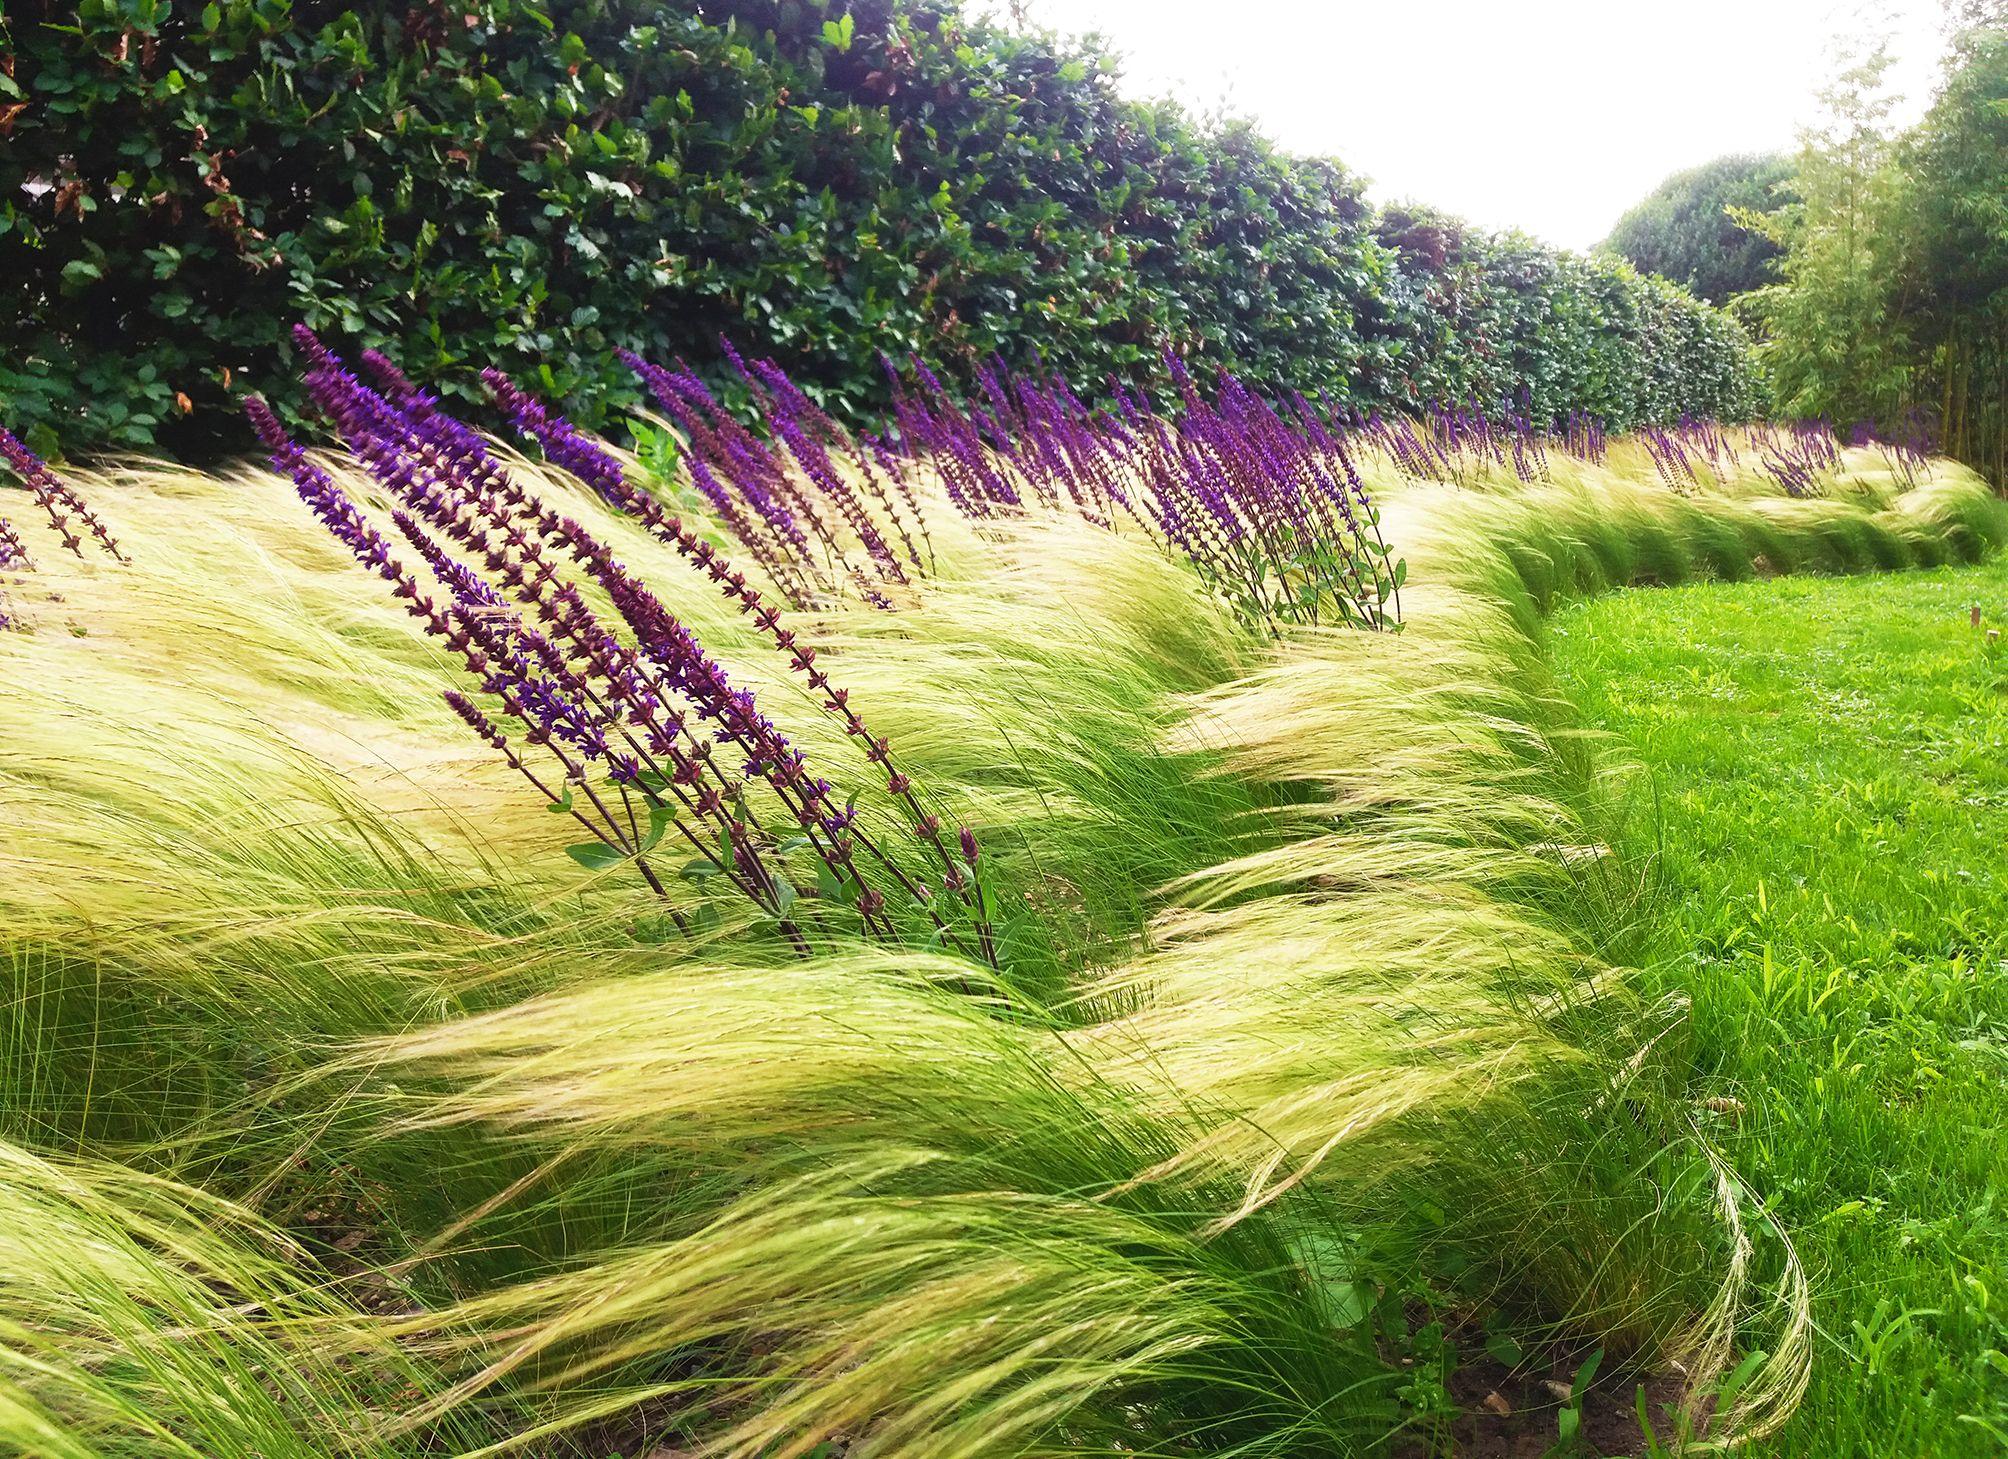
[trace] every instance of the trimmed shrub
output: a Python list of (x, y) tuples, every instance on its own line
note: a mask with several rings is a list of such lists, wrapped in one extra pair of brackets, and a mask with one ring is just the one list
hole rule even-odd
[(855, 418), (887, 403), (878, 354), (918, 353), (964, 383), (993, 353), (1021, 367), (1038, 357), (1075, 380), (1154, 378), (1167, 350), (1269, 389), (1323, 390), (1361, 410), (1453, 398), (1538, 416), (1590, 409), (1620, 427), (1685, 412), (1736, 417), (1749, 405), (1742, 337), (1698, 302), (1625, 269), (1459, 228), (1442, 261), (1393, 237), (1337, 162), (1286, 157), (1243, 124), (1210, 125), (1117, 95), (1108, 60), (1074, 44), (970, 21), (944, 0), (469, 1), (446, 4), (16, 0), (0, 27), (0, 310), (16, 323), (0, 366), (0, 410), (41, 447), (157, 446), (191, 456), (245, 445), (225, 405), (246, 385), (284, 390), (290, 321), (391, 352), (450, 396), (474, 399), (480, 365), (529, 378), (586, 424), (638, 398), (615, 348), (715, 371), (721, 333), (784, 362), (823, 405)]

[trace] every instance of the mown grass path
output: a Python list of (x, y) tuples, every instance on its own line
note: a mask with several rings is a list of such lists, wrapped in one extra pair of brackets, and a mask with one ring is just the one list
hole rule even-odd
[(1845, 579), (1797, 579), (1622, 592), (1560, 611), (1551, 623), (1555, 672), (1590, 724), (1612, 732), (1650, 774), (1626, 832), (1633, 855), (1657, 853), (1663, 894), (1650, 984), (1692, 995), (1692, 1093), (1742, 1103), (1705, 1116), (1738, 1167), (1786, 1221), (1815, 1280), (1817, 1335), (1813, 1386), (1799, 1414), (1761, 1453), (1823, 1458), (2001, 1454), (2008, 1446), (2008, 731), (2008, 657), (1990, 667), (1970, 605), (2008, 640), (2008, 559), (1979, 567)]

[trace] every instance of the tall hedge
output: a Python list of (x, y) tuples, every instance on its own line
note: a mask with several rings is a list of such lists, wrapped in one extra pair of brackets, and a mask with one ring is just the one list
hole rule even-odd
[(13, 322), (0, 346), (0, 414), (64, 449), (157, 445), (187, 454), (242, 446), (226, 405), (247, 384), (284, 390), (284, 325), (296, 319), (387, 350), (452, 393), (466, 393), (480, 364), (535, 378), (588, 421), (635, 397), (612, 348), (715, 366), (720, 333), (787, 362), (836, 409), (869, 415), (885, 398), (877, 356), (911, 351), (965, 375), (992, 352), (1020, 364), (1036, 355), (1079, 381), (1148, 376), (1168, 348), (1276, 387), (1322, 388), (1363, 407), (1468, 397), (1545, 416), (1590, 409), (1620, 424), (1687, 411), (1737, 414), (1749, 403), (1743, 340), (1707, 307), (1626, 270), (1447, 225), (1440, 257), (1373, 214), (1339, 163), (1284, 156), (1244, 125), (1204, 126), (1171, 106), (1122, 99), (1101, 56), (965, 18), (950, 0), (458, 0), (451, 4), (12, 0), (0, 21), (0, 313)]

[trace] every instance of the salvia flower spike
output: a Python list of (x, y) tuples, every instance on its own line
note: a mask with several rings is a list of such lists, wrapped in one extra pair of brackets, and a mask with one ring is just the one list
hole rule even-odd
[[(798, 950), (810, 949), (809, 901), (787, 868), (791, 845), (823, 863), (814, 897), (842, 894), (868, 937), (896, 938), (899, 928), (880, 876), (899, 889), (949, 947), (963, 946), (942, 902), (870, 833), (788, 738), (664, 604), (582, 525), (557, 515), (514, 480), (476, 434), (451, 419), (380, 356), (366, 360), (383, 392), (364, 387), (317, 339), (300, 332), (310, 390), (375, 479), (403, 504), (392, 516), (409, 546), (446, 592), (441, 601), (423, 591), (345, 493), (254, 403), (252, 420), (315, 514), (463, 661), (481, 689), (524, 727), (520, 744), (474, 700), (456, 690), (447, 702), (461, 722), (531, 783), (549, 804), (585, 824), (596, 840), (571, 852), (588, 867), (632, 860), (653, 889), (670, 899), (649, 858), (664, 837), (675, 837), (768, 916)], [(872, 740), (838, 691), (741, 573), (625, 476), (617, 458), (497, 374), (487, 382), (511, 418), (555, 460), (675, 549), (755, 618), (869, 746), (866, 758), (888, 775), (888, 791), (913, 819), (916, 836), (952, 874), (956, 862), (882, 740)], [(978, 952), (995, 965), (995, 943), (973, 875), (944, 876), (964, 888)], [(616, 624), (604, 624), (563, 569), (566, 560), (614, 604)], [(681, 928), (694, 925), (673, 902), (668, 910)], [(777, 811), (791, 830), (768, 829)]]
[(33, 561), (15, 528), (4, 517), (0, 517), (0, 570), (19, 571), (32, 570)]
[[(43, 509), (67, 548), (81, 558), (85, 533), (103, 550), (120, 563), (126, 560), (116, 540), (84, 500), (15, 435), (0, 426), (0, 456)], [(20, 539), (13, 537), (17, 549)]]
[(1067, 511), (1110, 531), (1126, 520), (1136, 522), (1254, 624), (1275, 634), (1292, 623), (1316, 624), (1328, 617), (1374, 629), (1398, 625), (1403, 566), (1393, 558), (1379, 530), (1379, 516), (1348, 453), (1345, 424), (1322, 419), (1298, 396), (1288, 420), (1241, 382), (1223, 372), (1210, 404), (1182, 360), (1165, 362), (1182, 406), (1176, 414), (1162, 417), (1118, 382), (1113, 415), (1092, 412), (1064, 382), (1044, 375), (1013, 378), (996, 362), (981, 371), (982, 406), (964, 408), (925, 366), (914, 362), (911, 383), (893, 371), (902, 454), (937, 468), (952, 503), (978, 521), (1040, 509)]

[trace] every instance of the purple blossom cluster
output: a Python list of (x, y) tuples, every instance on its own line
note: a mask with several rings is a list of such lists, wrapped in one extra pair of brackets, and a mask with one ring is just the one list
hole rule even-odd
[[(1362, 435), (1409, 477), (1467, 484), (1493, 468), (1510, 469), (1522, 481), (1550, 480), (1550, 452), (1597, 465), (1607, 464), (1610, 441), (1603, 421), (1575, 412), (1548, 431), (1539, 427), (1522, 411), (1507, 410), (1495, 418), (1468, 404), (1458, 407), (1437, 407), (1416, 418), (1369, 416), (1355, 424)], [(1671, 425), (1643, 425), (1635, 434), (1663, 486), (1682, 495), (1699, 488), (1709, 476), (1721, 481), (1742, 468), (1744, 458), (1728, 429), (1716, 420), (1685, 415)], [(1756, 450), (1759, 468), (1795, 497), (1816, 494), (1840, 462), (1835, 434), (1824, 421), (1753, 425), (1747, 450)], [(1874, 444), (1889, 452), (1893, 468), (1910, 480), (1925, 459), (1924, 447), (1911, 438), (1906, 446), (1888, 444), (1871, 432), (1858, 443)]]
[(1929, 459), (1935, 445), (1929, 419), (1922, 411), (1912, 410), (1899, 417), (1893, 429), (1885, 430), (1875, 422), (1865, 420), (1856, 423), (1849, 432), (1849, 445), (1855, 448), (1875, 450), (1883, 456), (1893, 475), (1902, 481), (1906, 490), (1914, 487), (1930, 473)]
[(1822, 495), (1830, 476), (1842, 466), (1841, 448), (1832, 427), (1822, 419), (1779, 424), (1765, 423), (1751, 428), (1751, 443), (1758, 456), (1760, 468), (1793, 497)]
[(917, 495), (900, 462), (873, 437), (855, 435), (834, 421), (771, 360), (747, 361), (725, 341), (725, 353), (735, 368), (765, 435), (744, 425), (685, 364), (665, 369), (624, 350), (621, 357), (639, 376), (685, 441), (685, 462), (694, 488), (782, 594), (797, 608), (822, 605), (852, 591), (873, 607), (891, 609), (895, 595), (932, 563), (932, 544)]
[[(753, 904), (795, 948), (807, 951), (816, 935), (848, 931), (886, 942), (912, 935), (998, 963), (977, 840), (964, 828), (952, 836), (809, 647), (731, 563), (627, 478), (616, 458), (499, 375), (486, 380), (507, 415), (555, 461), (671, 547), (737, 605), (807, 681), (881, 776), (903, 837), (903, 850), (862, 818), (688, 628), (608, 546), (577, 520), (559, 515), (511, 475), (479, 434), (452, 418), (380, 355), (364, 356), (375, 385), (366, 385), (304, 328), (297, 330), (309, 394), (387, 497), (402, 546), (374, 527), (356, 501), (284, 431), (263, 401), (246, 403), (253, 425), (310, 510), (360, 563), (381, 577), (429, 635), (460, 659), (484, 700), (450, 689), (445, 699), (467, 728), (592, 838), (568, 850), (591, 869), (631, 861), (684, 932), (698, 931), (718, 908), (701, 890), (722, 883)], [(693, 857), (680, 874), (701, 891), (672, 894), (657, 868), (665, 844)], [(595, 611), (586, 592), (596, 590), (613, 611)]]
[(1435, 448), (1436, 458), (1445, 463), (1445, 473), (1462, 485), (1464, 464), (1471, 461), (1481, 467), (1504, 467), (1509, 464), (1508, 441), (1519, 447), (1513, 428), (1503, 421), (1497, 423), (1472, 400), (1458, 405), (1438, 405), (1423, 415), (1420, 423), (1423, 433)]
[(1742, 458), (1719, 422), (1684, 415), (1672, 426), (1645, 426), (1637, 433), (1662, 483), (1674, 492), (1684, 494), (1701, 486), (1704, 469), (1720, 480), (1737, 470)]
[[(0, 456), (41, 507), (66, 547), (80, 558), (84, 556), (83, 544), (86, 534), (116, 561), (126, 561), (115, 539), (83, 499), (16, 436), (0, 426)], [(12, 525), (0, 521), (0, 567), (29, 565), (28, 555)]]
[(1741, 458), (1722, 424), (1716, 420), (1684, 414), (1677, 423), (1677, 429), (1718, 477), (1727, 477), (1741, 466)]
[[(979, 397), (965, 404), (958, 402), (921, 360), (910, 360), (912, 381), (903, 380), (891, 360), (881, 360), (895, 391), (895, 419), (902, 451), (911, 459), (926, 459), (938, 474), (952, 503), (966, 516), (978, 521), (1019, 514), (1033, 505), (1074, 511), (1103, 527), (1132, 507), (1121, 481), (1108, 421), (1089, 410), (1063, 381), (1040, 372), (1013, 376), (996, 360), (978, 371)], [(1120, 400), (1123, 388), (1111, 382)]]
[(1348, 622), (1375, 629), (1396, 626), (1405, 565), (1393, 559), (1380, 533), (1377, 509), (1365, 491), (1345, 432), (1298, 395), (1285, 414), (1224, 372), (1211, 403), (1203, 398), (1179, 360), (1167, 360), (1181, 407), (1167, 415), (1117, 381), (1110, 381), (1113, 410), (1092, 411), (1063, 381), (1040, 373), (1013, 376), (994, 363), (978, 373), (980, 398), (958, 403), (927, 368), (915, 361), (910, 379), (893, 372), (901, 450), (935, 468), (953, 505), (978, 522), (1040, 510), (1068, 511), (1111, 531), (1136, 523), (1253, 623), (1276, 633), (1284, 623)]
[(1554, 435), (1536, 426), (1524, 401), (1520, 408), (1489, 412), (1472, 399), (1461, 403), (1433, 405), (1417, 417), (1369, 415), (1355, 423), (1366, 439), (1393, 461), (1397, 469), (1412, 479), (1443, 481), (1468, 486), (1490, 471), (1510, 469), (1521, 482), (1550, 481), (1549, 449), (1598, 460), (1605, 446), (1601, 424), (1588, 417), (1571, 416), (1563, 435)]
[[(1530, 400), (1489, 409), (1474, 401), (1437, 404), (1416, 415), (1348, 414), (1328, 398), (1269, 403), (1224, 372), (1206, 401), (1176, 358), (1166, 361), (1177, 402), (1167, 413), (1113, 379), (1101, 408), (1088, 407), (1065, 381), (1040, 369), (1015, 374), (996, 361), (978, 370), (968, 398), (956, 397), (922, 361), (882, 362), (895, 390), (892, 436), (854, 435), (832, 421), (772, 361), (749, 362), (727, 349), (754, 410), (754, 425), (742, 424), (695, 374), (628, 357), (683, 437), (691, 482), (787, 601), (798, 606), (822, 604), (853, 584), (866, 602), (890, 607), (887, 593), (921, 570), (919, 539), (933, 552), (912, 480), (923, 466), (960, 514), (976, 522), (1063, 510), (1114, 531), (1135, 522), (1261, 626), (1335, 620), (1376, 628), (1397, 625), (1403, 565), (1390, 553), (1358, 465), (1371, 451), (1410, 479), (1471, 484), (1503, 471), (1524, 482), (1551, 481), (1554, 456), (1606, 465), (1611, 442), (1604, 422), (1584, 412), (1537, 424)], [(1741, 469), (1739, 449), (1719, 422), (1689, 416), (1637, 436), (1667, 489), (1685, 493)], [(1838, 459), (1824, 424), (1756, 428), (1761, 465), (1791, 494), (1811, 494)], [(557, 460), (572, 448), (523, 421)]]
[(1655, 426), (1645, 426), (1638, 432), (1640, 442), (1645, 448), (1663, 485), (1673, 492), (1683, 494), (1699, 486), (1700, 480), (1697, 468), (1697, 460), (1677, 431)]
[(1564, 454), (1595, 465), (1604, 465), (1608, 458), (1608, 439), (1606, 425), (1601, 419), (1585, 412), (1571, 412), (1561, 424), (1556, 440), (1557, 448)]
[(1460, 463), (1444, 459), (1440, 440), (1418, 421), (1402, 415), (1386, 416), (1376, 410), (1351, 420), (1350, 425), (1366, 445), (1386, 455), (1402, 475), (1414, 480), (1454, 480), (1462, 483), (1464, 476)]
[(1204, 400), (1182, 366), (1172, 370), (1183, 408), (1172, 420), (1147, 411), (1136, 400), (1124, 397), (1122, 424), (1130, 439), (1128, 465), (1143, 485), (1140, 496), (1162, 541), (1187, 559), (1205, 582), (1251, 620), (1274, 634), (1285, 623), (1339, 622), (1376, 630), (1397, 627), (1406, 563), (1395, 559), (1381, 534), (1377, 507), (1365, 489), (1346, 430), (1321, 416), (1300, 395), (1287, 416), (1228, 374), (1218, 376), (1215, 400)]

